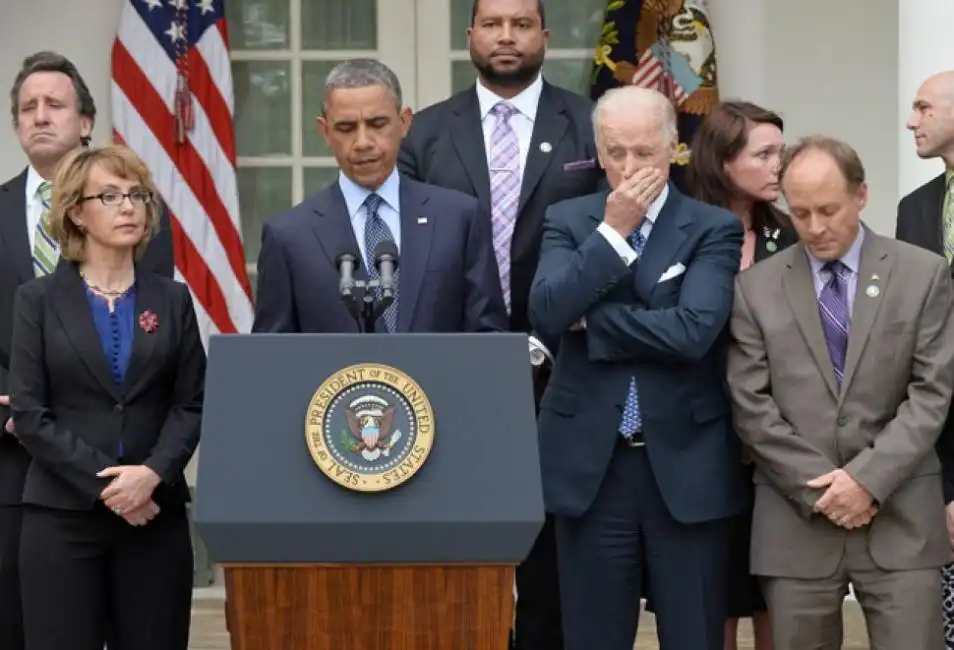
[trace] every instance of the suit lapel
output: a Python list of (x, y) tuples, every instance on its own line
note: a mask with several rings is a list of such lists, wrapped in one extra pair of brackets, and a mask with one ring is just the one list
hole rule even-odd
[[(313, 206), (317, 217), (313, 222), (313, 230), (334, 272), (337, 273), (336, 257), (343, 252), (350, 252), (360, 258), (361, 254), (349, 213), (343, 195), (337, 182), (319, 194), (313, 200)], [(366, 260), (361, 259), (360, 268), (354, 276), (358, 279), (367, 279)]]
[(440, 215), (429, 214), (427, 205), (429, 196), (422, 185), (402, 175), (400, 185), (401, 248), (398, 285), (399, 289), (397, 332), (409, 332), (428, 261), (436, 220)]
[(946, 186), (944, 173), (930, 182), (923, 198), (919, 203), (921, 222), (924, 233), (924, 241), (929, 244), (929, 248), (940, 255), (944, 255), (943, 212), (943, 205)]
[(84, 284), (75, 265), (70, 264), (57, 271), (51, 285), (52, 305), (64, 332), (79, 356), (99, 383), (119, 402), (120, 393), (112, 377), (93, 318)]
[[(865, 228), (860, 265), (856, 286), (856, 290), (851, 312), (850, 328), (841, 395), (845, 395), (856, 370), (860, 359), (871, 332), (872, 327), (881, 306), (893, 265), (887, 249), (878, 235)], [(881, 291), (875, 296), (869, 296), (866, 289), (870, 286), (878, 287)]]
[[(123, 384), (123, 392), (127, 399), (142, 387), (149, 375), (150, 361), (160, 336), (168, 336), (169, 324), (172, 314), (168, 313), (167, 307), (168, 303), (153, 276), (137, 267), (136, 276), (136, 291), (134, 313), (134, 330), (131, 354)], [(148, 333), (139, 323), (139, 317), (146, 312), (150, 312), (155, 315), (158, 325), (154, 331)]]
[(642, 254), (637, 263), (635, 277), (637, 296), (646, 301), (655, 289), (659, 279), (668, 268), (686, 239), (686, 235), (683, 229), (692, 222), (686, 215), (686, 211), (679, 209), (682, 197), (671, 183), (668, 196), (654, 223)]
[(826, 344), (818, 308), (818, 300), (815, 289), (812, 271), (803, 245), (799, 244), (790, 249), (791, 260), (788, 266), (788, 272), (783, 276), (782, 285), (797, 325), (833, 397), (838, 398), (839, 393), (834, 374), (834, 370)]
[[(544, 82), (538, 106), (521, 186), (518, 215), (522, 212), (527, 202), (535, 190), (548, 166), (554, 158), (555, 153), (566, 132), (569, 122), (566, 116), (564, 107), (554, 94), (548, 84)], [(540, 150), (544, 143), (548, 144), (547, 151)]]
[(25, 197), (27, 173), (25, 169), (21, 174), (11, 180), (0, 188), (0, 255), (10, 261), (22, 283), (34, 278), (32, 258), (29, 242), (29, 235), (27, 230), (26, 201)]
[(490, 188), (489, 169), (478, 100), (475, 86), (469, 91), (462, 94), (460, 103), (455, 107), (452, 122), (447, 128), (459, 158), (473, 186), (474, 192), (479, 202), (489, 213), (490, 199)]

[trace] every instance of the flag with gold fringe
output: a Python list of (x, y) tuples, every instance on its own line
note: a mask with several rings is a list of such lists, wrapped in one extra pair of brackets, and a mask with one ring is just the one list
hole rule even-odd
[(657, 89), (668, 96), (678, 111), (679, 151), (672, 169), (672, 179), (678, 188), (685, 190), (685, 167), (689, 160), (691, 140), (702, 119), (719, 102), (715, 48), (706, 0), (608, 0), (601, 33), (594, 55), (594, 65), (589, 94), (594, 101), (610, 88), (630, 84)]

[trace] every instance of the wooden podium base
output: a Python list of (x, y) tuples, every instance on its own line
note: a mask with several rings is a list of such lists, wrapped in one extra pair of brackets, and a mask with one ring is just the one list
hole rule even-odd
[(463, 565), (443, 566), (419, 565), (224, 565), (226, 595), (226, 620), (233, 650), (507, 650), (513, 615), (514, 566)]

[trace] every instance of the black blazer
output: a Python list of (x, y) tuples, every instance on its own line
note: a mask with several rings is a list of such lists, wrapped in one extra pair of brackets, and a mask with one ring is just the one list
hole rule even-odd
[[(26, 222), (26, 204), (25, 195), (27, 169), (0, 186), (0, 394), (7, 394), (14, 309), (14, 297), (18, 286), (35, 278)], [(24, 481), (30, 460), (22, 446), (11, 436), (0, 433), (0, 505), (12, 505), (21, 503)], [(162, 210), (160, 231), (148, 246), (141, 263), (143, 269), (171, 278), (174, 272), (173, 243), (168, 213)], [(9, 414), (7, 407), (0, 407), (0, 431)]]
[[(895, 238), (910, 243), (944, 256), (942, 226), (942, 212), (946, 186), (945, 174), (943, 173), (902, 198), (899, 202)], [(936, 444), (936, 451), (941, 461), (945, 503), (954, 502), (954, 419), (950, 411), (944, 429)], [(954, 266), (952, 266), (952, 277), (954, 277)]]
[[(590, 194), (600, 190), (605, 177), (597, 162), (591, 115), (593, 105), (590, 100), (544, 81), (536, 116), (521, 189), (518, 211), (511, 247), (511, 307), (510, 330), (521, 332), (532, 332), (527, 307), (531, 284), (537, 268), (545, 210), (551, 205), (562, 200)], [(423, 182), (461, 191), (477, 198), (484, 218), (490, 219), (490, 179), (476, 90), (474, 86), (445, 100), (426, 108), (415, 115), (409, 132), (402, 143), (398, 165), (403, 173)], [(544, 143), (549, 143), (549, 151), (540, 150)]]
[[(92, 317), (84, 285), (76, 266), (67, 262), (49, 276), (26, 283), (17, 291), (10, 371), (11, 407), (19, 441), (32, 457), (23, 492), (23, 502), (71, 510), (92, 509), (109, 480), (95, 477), (105, 467), (118, 464), (146, 464), (163, 479), (153, 496), (158, 505), (188, 502), (189, 494), (183, 472), (199, 441), (206, 359), (188, 286), (137, 268), (136, 313), (153, 312), (159, 325), (150, 333), (136, 322), (131, 357), (122, 387), (115, 386)], [(117, 459), (118, 441), (123, 440), (125, 456)]]

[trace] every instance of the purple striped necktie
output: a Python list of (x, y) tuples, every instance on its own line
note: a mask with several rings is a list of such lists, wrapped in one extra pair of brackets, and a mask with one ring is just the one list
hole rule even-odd
[(519, 111), (510, 104), (505, 102), (500, 102), (490, 110), (497, 119), (491, 136), (490, 169), (491, 210), (493, 243), (500, 279), (508, 314), (511, 308), (510, 275), (511, 265), (510, 254), (512, 240), (517, 213), (521, 183), (520, 149), (516, 133), (509, 121), (512, 116)]
[(849, 269), (839, 261), (826, 263), (822, 269), (830, 273), (830, 278), (823, 288), (819, 296), (818, 306), (827, 346), (834, 370), (838, 386), (840, 387), (843, 379), (850, 326), (849, 304), (847, 294)]

